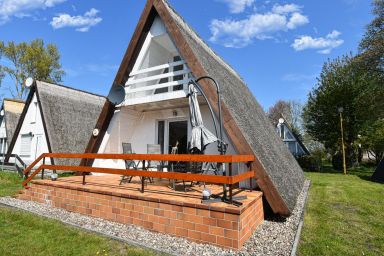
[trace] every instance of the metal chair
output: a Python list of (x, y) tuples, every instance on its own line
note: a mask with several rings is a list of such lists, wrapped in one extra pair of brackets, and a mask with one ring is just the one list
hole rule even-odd
[[(162, 171), (164, 166), (163, 162), (162, 161), (150, 160), (149, 160), (147, 164), (147, 169), (154, 168), (158, 169), (156, 170), (158, 171)], [(160, 144), (147, 144), (147, 154), (161, 154), (161, 148)]]
[[(168, 166), (168, 170), (171, 170), (171, 172), (180, 172), (182, 173), (186, 171), (182, 171), (186, 169), (182, 167), (184, 166), (179, 162), (171, 161), (173, 162), (169, 162)], [(175, 146), (173, 148), (172, 146), (171, 154), (176, 155), (174, 154), (178, 154), (178, 150), (179, 142), (177, 141)], [(175, 185), (177, 181), (178, 180), (173, 179), (172, 182), (172, 186), (173, 190), (176, 190), (176, 186)], [(184, 189), (184, 191), (186, 191), (186, 187), (185, 182), (183, 179), (182, 181)], [(171, 184), (171, 179), (170, 182)]]
[[(124, 160), (125, 162), (125, 166), (128, 170), (132, 168), (132, 169), (137, 170), (138, 166), (138, 164), (133, 160)], [(123, 153), (124, 154), (133, 154), (132, 147), (131, 143), (122, 143)], [(130, 183), (133, 177), (134, 176), (122, 176), (121, 180), (120, 181), (120, 185), (123, 183)]]

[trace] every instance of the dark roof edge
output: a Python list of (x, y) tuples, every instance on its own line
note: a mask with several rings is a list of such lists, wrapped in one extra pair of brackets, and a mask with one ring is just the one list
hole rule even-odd
[(6, 101), (11, 101), (19, 103), (25, 103), (25, 101), (23, 100), (17, 99), (5, 98), (4, 97), (3, 102)]
[(197, 32), (190, 26), (189, 25), (181, 15), (168, 3), (168, 0), (163, 0), (163, 1), (170, 10), (180, 19), (181, 19), (185, 26), (189, 29), (198, 40), (201, 41), (204, 46), (208, 52), (211, 52), (211, 55), (217, 58), (219, 62), (221, 62), (227, 68), (232, 72), (245, 84), (246, 84), (240, 74), (227, 62), (209, 46), (207, 42), (199, 36)]
[(15, 130), (12, 138), (10, 142), (4, 162), (8, 162), (11, 155), (18, 136), (25, 118), (29, 105), (32, 100), (33, 96), (35, 92), (36, 88), (34, 85), (30, 90), (27, 98), (24, 105), (23, 110), (19, 118), (18, 123)]

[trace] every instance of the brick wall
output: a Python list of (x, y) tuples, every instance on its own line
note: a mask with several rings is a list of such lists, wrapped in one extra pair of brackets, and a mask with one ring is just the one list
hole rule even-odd
[(149, 201), (141, 199), (125, 198), (120, 196), (108, 195), (91, 192), (32, 183), (29, 189), (23, 194), (18, 195), (20, 199), (29, 200), (51, 205), (71, 211), (122, 223), (137, 225), (147, 229), (186, 238), (192, 241), (200, 243), (207, 243), (222, 247), (233, 249), (239, 249), (253, 233), (259, 224), (263, 223), (263, 209), (261, 196), (255, 199), (240, 211), (215, 209), (208, 207), (208, 209), (202, 209), (195, 207), (189, 207), (177, 202), (154, 202), (153, 198)]

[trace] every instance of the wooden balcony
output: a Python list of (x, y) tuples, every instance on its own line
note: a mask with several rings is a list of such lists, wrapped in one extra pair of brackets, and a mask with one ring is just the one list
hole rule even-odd
[(191, 71), (186, 65), (185, 61), (181, 60), (173, 62), (159, 65), (139, 70), (133, 71), (130, 73), (130, 77), (125, 85), (126, 91), (126, 96), (125, 100), (120, 106), (129, 106), (153, 102), (166, 101), (175, 99), (184, 98), (188, 95), (187, 86), (191, 76)]

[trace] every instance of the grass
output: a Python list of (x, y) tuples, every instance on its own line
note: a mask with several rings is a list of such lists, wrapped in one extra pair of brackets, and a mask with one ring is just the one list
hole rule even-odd
[(137, 247), (132, 246), (79, 230), (62, 224), (57, 221), (43, 218), (32, 214), (12, 209), (0, 208), (0, 255), (64, 255), (155, 255), (151, 252)]
[(373, 168), (369, 166), (363, 166), (349, 170), (347, 176), (335, 171), (329, 165), (324, 168), (325, 173), (306, 173), (306, 175), (311, 181), (311, 185), (301, 238), (299, 246), (299, 255), (383, 255), (384, 249), (384, 185), (372, 182), (369, 179), (373, 172)]
[[(74, 228), (63, 224), (58, 221), (49, 219), (19, 210), (0, 207), (0, 255), (14, 256), (19, 255), (103, 255), (156, 255), (152, 251), (133, 246)], [(0, 196), (11, 196), (21, 189), (20, 184), (21, 180), (15, 173), (0, 172)]]
[(6, 196), (10, 196), (15, 194), (20, 190), (22, 189), (21, 183), (21, 179), (16, 173), (12, 172), (8, 172), (0, 171), (0, 197)]

